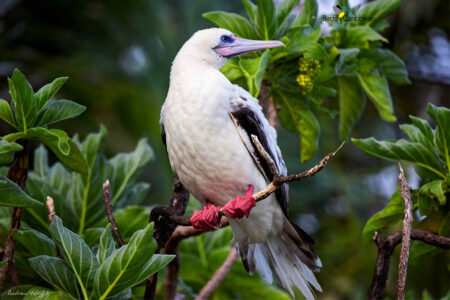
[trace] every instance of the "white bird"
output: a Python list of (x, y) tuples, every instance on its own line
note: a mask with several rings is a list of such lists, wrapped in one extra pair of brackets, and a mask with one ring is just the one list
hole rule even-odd
[[(253, 51), (284, 46), (280, 41), (258, 41), (239, 38), (227, 30), (216, 28), (197, 31), (181, 48), (173, 62), (168, 93), (162, 109), (160, 122), (164, 141), (173, 171), (177, 174), (181, 182), (204, 207), (202, 211), (196, 211), (192, 220), (193, 225), (210, 231), (218, 223), (217, 212), (220, 206), (224, 207), (229, 219), (238, 251), (248, 272), (252, 274), (256, 269), (267, 282), (272, 283), (274, 277), (294, 297), (298, 288), (307, 299), (315, 299), (311, 286), (321, 292), (321, 288), (312, 271), (318, 271), (321, 267), (321, 262), (310, 246), (315, 241), (300, 228), (288, 219), (288, 185), (284, 185), (266, 199), (258, 202), (253, 209), (252, 186), (257, 191), (264, 189), (272, 180), (274, 175), (253, 144), (250, 135), (256, 135), (263, 146), (275, 162), (280, 174), (287, 175), (286, 167), (276, 140), (276, 131), (268, 123), (257, 100), (242, 88), (231, 83), (219, 70), (229, 58)], [(247, 192), (247, 196), (237, 197)], [(241, 217), (249, 214), (248, 218)]]

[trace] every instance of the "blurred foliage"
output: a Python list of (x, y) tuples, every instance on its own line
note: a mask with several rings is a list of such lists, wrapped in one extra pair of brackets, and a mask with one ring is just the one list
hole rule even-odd
[[(171, 61), (182, 44), (197, 30), (211, 26), (209, 22), (201, 17), (203, 12), (222, 10), (245, 16), (246, 12), (240, 1), (178, 0), (163, 1), (145, 0), (120, 1), (82, 0), (51, 0), (40, 2), (29, 0), (0, 0), (0, 78), (0, 98), (9, 98), (6, 77), (11, 75), (15, 67), (20, 67), (34, 87), (40, 86), (58, 76), (67, 75), (71, 78), (59, 94), (61, 98), (74, 99), (89, 109), (75, 120), (67, 120), (53, 126), (67, 131), (69, 136), (79, 133), (81, 137), (98, 130), (98, 123), (105, 124), (109, 132), (104, 140), (105, 156), (109, 157), (118, 152), (130, 151), (142, 136), (147, 136), (157, 158), (143, 168), (141, 178), (152, 184), (146, 198), (145, 203), (167, 203), (170, 195), (172, 177), (166, 153), (161, 142), (158, 122), (160, 109), (167, 91)], [(398, 169), (382, 159), (370, 159), (355, 147), (348, 144), (319, 175), (290, 186), (290, 213), (294, 220), (318, 240), (315, 250), (321, 258), (324, 268), (317, 276), (325, 291), (318, 295), (324, 299), (365, 299), (373, 271), (376, 254), (374, 245), (363, 243), (361, 233), (366, 222), (373, 214), (383, 208), (397, 188)], [(390, 42), (381, 44), (406, 61), (413, 85), (397, 86), (394, 80), (390, 82), (392, 102), (399, 123), (407, 123), (409, 114), (429, 120), (425, 112), (428, 101), (440, 106), (449, 106), (449, 66), (445, 65), (449, 34), (448, 19), (449, 11), (448, 0), (409, 0), (402, 2), (398, 10), (385, 19), (390, 26), (378, 32)], [(448, 291), (449, 273), (444, 263), (445, 255), (439, 254), (429, 258), (425, 257), (409, 267), (408, 281), (409, 299), (420, 299), (426, 295), (434, 299), (444, 297)], [(298, 157), (300, 145), (297, 133), (280, 128), (278, 140), (286, 163), (291, 173), (305, 170), (330, 151), (339, 143), (339, 126), (326, 114), (314, 111), (321, 129), (318, 151), (309, 162), (300, 165)], [(373, 105), (366, 105), (363, 117), (351, 132), (353, 137), (373, 136), (380, 139), (399, 139), (402, 135), (397, 124), (380, 122), (379, 113)], [(115, 211), (120, 231), (129, 230), (124, 239), (129, 240), (133, 232), (146, 226), (149, 207), (134, 206)], [(91, 247), (95, 246), (106, 222), (104, 218), (84, 231), (83, 237)], [(396, 261), (398, 255), (394, 254), (386, 295), (386, 299), (395, 299)], [(5, 238), (4, 232), (9, 223), (9, 208), (0, 208), (0, 237)], [(333, 94), (325, 97), (322, 106), (332, 111), (340, 111), (339, 101)], [(409, 184), (416, 190), (422, 181), (411, 168), (406, 168)], [(318, 15), (332, 13), (333, 1), (319, 1)], [(28, 281), (34, 274), (23, 259), (23, 274)], [(12, 131), (12, 126), (0, 121), (1, 136)], [(339, 78), (330, 87), (335, 89), (337, 97), (341, 83)], [(51, 169), (57, 159), (50, 151), (48, 161)], [(300, 71), (299, 61), (294, 61), (298, 73), (291, 77), (295, 84)], [(133, 288), (133, 295), (142, 295), (143, 288)], [(298, 15), (301, 10), (303, 1), (292, 11)], [(321, 32), (326, 35), (330, 29), (323, 23)], [(70, 227), (77, 232), (79, 226)], [(347, 89), (350, 98), (353, 90)]]
[[(436, 124), (436, 128), (432, 128), (425, 120), (410, 115), (413, 124), (400, 125), (401, 130), (411, 141), (399, 140), (379, 141), (373, 138), (363, 139), (351, 139), (354, 143), (368, 154), (373, 156), (396, 161), (405, 161), (413, 163), (416, 171), (422, 179), (421, 187), (411, 191), (411, 199), (413, 203), (413, 211), (418, 213), (419, 219), (415, 227), (437, 233), (443, 236), (450, 236), (450, 207), (447, 202), (447, 197), (450, 193), (450, 131), (450, 109), (429, 104), (427, 112)], [(393, 195), (390, 201), (385, 208), (370, 218), (363, 231), (363, 238), (367, 241), (371, 241), (375, 231), (382, 229), (391, 229), (404, 218), (404, 202), (401, 197), (399, 188)], [(429, 258), (435, 254), (445, 253), (445, 250), (415, 241), (412, 245), (409, 260), (413, 263), (425, 257)], [(450, 268), (450, 257), (446, 255), (446, 265)]]

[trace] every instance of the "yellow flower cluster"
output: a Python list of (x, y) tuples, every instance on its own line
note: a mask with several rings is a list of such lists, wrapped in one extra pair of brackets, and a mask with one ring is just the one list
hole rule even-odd
[(300, 73), (297, 78), (297, 81), (300, 87), (300, 90), (303, 95), (305, 95), (311, 91), (314, 86), (313, 81), (320, 71), (320, 65), (318, 61), (314, 59), (299, 58), (299, 69)]

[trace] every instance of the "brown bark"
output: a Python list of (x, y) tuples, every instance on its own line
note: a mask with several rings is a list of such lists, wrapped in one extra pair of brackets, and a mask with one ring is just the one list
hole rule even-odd
[[(14, 230), (19, 229), (21, 224), (21, 219), (23, 212), (23, 208), (18, 207), (14, 207), (11, 215), (10, 226), (8, 232), (8, 236), (5, 245), (3, 260), (7, 260), (6, 264), (0, 269), (0, 293), (2, 293), (8, 271), (11, 277), (11, 286), (18, 286), (18, 281), (14, 263), (15, 242), (12, 236)], [(15, 154), (14, 160), (8, 171), (7, 177), (23, 189), (24, 191), (28, 174), (28, 169), (29, 161), (27, 149), (27, 141), (22, 142), (23, 149)]]
[(111, 224), (111, 228), (116, 241), (117, 241), (118, 245), (120, 246), (124, 245), (124, 243), (117, 226), (117, 224), (114, 217), (113, 212), (111, 201), (110, 183), (108, 179), (103, 185), (103, 196), (105, 207), (105, 209), (109, 223)]

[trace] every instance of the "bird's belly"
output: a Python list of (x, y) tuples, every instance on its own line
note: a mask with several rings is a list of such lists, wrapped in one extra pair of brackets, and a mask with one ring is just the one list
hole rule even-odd
[(257, 190), (265, 187), (266, 183), (241, 140), (238, 133), (230, 119), (226, 122), (210, 124), (203, 122), (201, 126), (194, 126), (179, 128), (171, 142), (172, 148), (168, 149), (170, 158), (180, 180), (193, 195), (202, 202), (207, 200), (217, 205), (223, 205), (228, 201), (238, 195), (244, 194), (248, 186), (253, 185)]

